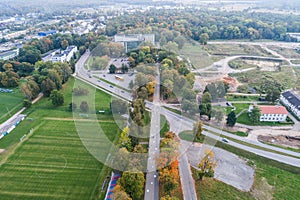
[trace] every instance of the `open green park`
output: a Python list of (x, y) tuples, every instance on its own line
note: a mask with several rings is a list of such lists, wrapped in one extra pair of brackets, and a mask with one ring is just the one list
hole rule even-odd
[[(1, 199), (10, 199), (14, 198), (23, 199), (32, 199), (36, 198), (49, 199), (104, 199), (105, 191), (101, 192), (102, 182), (110, 175), (111, 169), (93, 157), (83, 144), (77, 132), (77, 128), (73, 119), (73, 114), (69, 109), (69, 105), (72, 100), (72, 91), (75, 80), (71, 79), (64, 86), (62, 91), (65, 102), (63, 106), (56, 107), (46, 98), (42, 99), (25, 112), (28, 116), (16, 129), (4, 138), (0, 140), (0, 149), (6, 149), (0, 156), (0, 188), (5, 188), (5, 190), (0, 190)], [(89, 121), (89, 116), (95, 114), (97, 121), (103, 130), (104, 134), (99, 137), (105, 141), (109, 140), (115, 142), (120, 131), (111, 114), (97, 114), (92, 110), (82, 118), (79, 112), (75, 112), (74, 117), (79, 119)], [(111, 97), (103, 92), (96, 90), (95, 97), (95, 104), (96, 110), (109, 110), (110, 102)], [(93, 98), (81, 96), (74, 100), (77, 105), (77, 111), (81, 100), (86, 100), (91, 106)], [(75, 81), (82, 87), (88, 88), (92, 92), (93, 88), (81, 82)], [(91, 126), (95, 121), (91, 120)]]
[(18, 111), (23, 107), (23, 101), (24, 97), (23, 96), (20, 92), (18, 88), (15, 88), (12, 93), (0, 93), (0, 123), (4, 122), (5, 121), (14, 114)]

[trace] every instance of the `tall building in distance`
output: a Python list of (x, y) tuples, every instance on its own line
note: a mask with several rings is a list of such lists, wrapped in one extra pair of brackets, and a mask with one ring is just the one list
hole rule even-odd
[(121, 43), (125, 48), (126, 53), (137, 48), (142, 42), (148, 42), (154, 45), (155, 45), (155, 35), (153, 34), (118, 34), (114, 36), (114, 42)]

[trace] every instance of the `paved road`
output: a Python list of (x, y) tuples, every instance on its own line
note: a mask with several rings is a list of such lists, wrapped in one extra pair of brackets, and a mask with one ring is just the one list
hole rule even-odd
[(197, 200), (197, 195), (195, 187), (195, 182), (192, 176), (191, 167), (189, 162), (188, 161), (186, 148), (180, 147), (180, 151), (181, 155), (179, 159), (179, 171), (181, 183), (183, 194), (185, 200)]
[(158, 200), (159, 198), (159, 188), (158, 175), (157, 168), (155, 160), (159, 153), (160, 141), (160, 107), (161, 109), (160, 102), (160, 78), (159, 70), (156, 71), (158, 71), (158, 75), (156, 77), (156, 81), (155, 90), (154, 94), (153, 107), (151, 111), (151, 123), (150, 132), (149, 147), (148, 151), (149, 151), (147, 167), (146, 184), (145, 190), (145, 195), (144, 199), (147, 200)]
[[(88, 83), (91, 84), (99, 89), (104, 91), (114, 96), (118, 96), (129, 101), (133, 100), (132, 99), (131, 94), (125, 91), (122, 94), (121, 89), (115, 88), (111, 88), (108, 84), (103, 82), (99, 82), (94, 78), (89, 78), (88, 73), (84, 68), (83, 65), (85, 61), (88, 58), (89, 54), (88, 52), (83, 55), (76, 65), (76, 71), (79, 76)], [(173, 129), (177, 130), (173, 132), (179, 133), (183, 130), (191, 130), (193, 125), (194, 121), (190, 119), (177, 114), (170, 111), (164, 108), (161, 108), (161, 114), (164, 114), (172, 126), (174, 125)], [(232, 134), (216, 128), (207, 126), (206, 125), (203, 127), (210, 131), (211, 131), (245, 142), (249, 144), (254, 144), (258, 146), (295, 156), (300, 157), (300, 153), (295, 152), (280, 148), (268, 145), (255, 141), (250, 140), (246, 138), (238, 136)], [(267, 151), (258, 150), (254, 148), (245, 148), (248, 146), (244, 145), (242, 146), (238, 144), (233, 142), (229, 142), (229, 146), (230, 145), (249, 151), (258, 155), (278, 161), (284, 163), (290, 164), (296, 166), (300, 166), (300, 160), (294, 158), (288, 159), (291, 157), (283, 156), (279, 154), (271, 153), (279, 156), (271, 156), (269, 152)], [(154, 105), (150, 102), (146, 102), (146, 108), (152, 109)], [(220, 140), (221, 136), (217, 136), (217, 139)], [(213, 137), (216, 137), (214, 134), (209, 134)], [(98, 87), (94, 85), (100, 86)]]
[[(300, 167), (300, 159), (271, 152), (254, 148), (249, 146), (238, 143), (237, 142), (229, 141), (228, 145), (229, 145), (251, 152), (260, 156), (281, 162), (287, 164), (298, 167)], [(252, 144), (269, 149), (274, 150), (291, 155), (300, 157), (300, 153), (295, 152), (264, 144), (256, 141), (252, 141), (246, 138), (243, 138), (229, 133), (210, 126), (204, 125), (204, 128), (215, 133), (217, 133), (220, 135), (213, 134), (207, 131), (204, 131), (203, 134), (212, 138), (217, 141), (221, 141), (223, 135), (233, 138)], [(176, 133), (179, 133), (185, 130), (191, 130), (195, 121), (182, 116), (178, 116), (178, 115), (170, 111), (163, 108), (162, 111), (165, 115), (170, 124), (170, 129)], [(211, 146), (213, 142), (210, 141)]]

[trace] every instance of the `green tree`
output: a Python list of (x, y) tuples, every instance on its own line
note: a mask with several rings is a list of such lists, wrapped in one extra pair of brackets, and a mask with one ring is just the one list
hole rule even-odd
[(83, 112), (88, 112), (89, 110), (89, 106), (87, 102), (86, 101), (82, 101), (80, 105), (80, 110)]
[(30, 108), (32, 104), (30, 100), (26, 99), (24, 99), (23, 104), (24, 107), (29, 108)]
[(109, 73), (114, 74), (115, 73), (117, 68), (116, 67), (114, 64), (111, 64), (109, 67)]
[(85, 46), (81, 46), (80, 45), (79, 50), (80, 55), (83, 55), (86, 51), (86, 47)]
[(63, 105), (64, 101), (64, 97), (62, 93), (58, 92), (57, 90), (53, 90), (50, 95), (49, 101), (50, 100), (51, 100), (53, 105), (55, 106), (59, 106)]
[(206, 45), (209, 39), (209, 35), (206, 33), (204, 33), (200, 35), (200, 40), (199, 40), (201, 44)]
[(204, 104), (211, 103), (212, 99), (211, 94), (208, 92), (204, 92), (202, 96), (202, 100), (201, 103)]
[(119, 179), (118, 183), (124, 188), (125, 192), (131, 196), (133, 200), (139, 200), (143, 198), (144, 190), (145, 179), (143, 173), (139, 171), (135, 172), (131, 172), (127, 171), (123, 173), (121, 178)]
[(234, 111), (231, 111), (227, 116), (226, 122), (227, 126), (233, 127), (235, 124), (237, 120), (236, 115)]
[(267, 101), (271, 101), (273, 103), (277, 100), (278, 100), (281, 94), (281, 91), (279, 89), (275, 88), (274, 89), (270, 89), (265, 93), (267, 93), (266, 98)]
[(41, 90), (46, 97), (49, 97), (53, 89), (54, 90), (56, 88), (55, 83), (51, 80), (49, 78), (45, 79), (43, 82), (42, 80), (41, 86)]
[(256, 106), (248, 113), (249, 117), (249, 118), (252, 124), (255, 124), (259, 122), (261, 114), (260, 108)]
[(63, 39), (61, 43), (61, 47), (62, 49), (66, 49), (69, 45), (69, 44), (68, 40), (64, 39)]

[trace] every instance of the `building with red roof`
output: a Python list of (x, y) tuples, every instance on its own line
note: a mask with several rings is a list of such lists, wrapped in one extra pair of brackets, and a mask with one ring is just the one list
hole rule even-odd
[[(257, 107), (259, 107), (261, 112), (260, 121), (273, 122), (282, 122), (286, 121), (287, 115), (288, 117), (288, 112), (286, 108), (283, 106), (277, 106), (264, 105), (260, 106)], [(252, 107), (251, 108), (251, 105), (249, 109), (250, 113), (253, 108), (253, 105)]]

